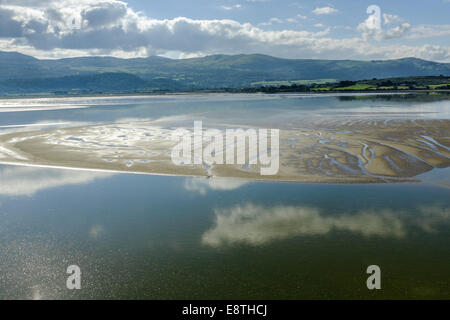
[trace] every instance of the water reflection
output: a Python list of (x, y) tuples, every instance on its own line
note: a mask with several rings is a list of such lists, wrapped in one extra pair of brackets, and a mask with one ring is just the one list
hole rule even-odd
[(206, 195), (208, 191), (221, 191), (234, 190), (242, 187), (250, 183), (250, 181), (238, 179), (216, 178), (207, 179), (193, 178), (186, 178), (184, 185), (184, 190), (189, 191), (196, 192), (202, 195)]
[(215, 226), (202, 235), (202, 243), (207, 246), (218, 247), (240, 244), (255, 246), (264, 245), (277, 240), (281, 240), (297, 236), (312, 236), (325, 235), (333, 231), (343, 231), (358, 234), (368, 238), (372, 236), (401, 239), (407, 235), (409, 228), (415, 227), (427, 232), (436, 232), (439, 225), (450, 222), (450, 208), (442, 208), (438, 206), (430, 207), (420, 207), (416, 215), (412, 216), (401, 211), (397, 212), (389, 209), (360, 211), (355, 214), (329, 215), (324, 214), (320, 208), (310, 207), (279, 206), (271, 207), (264, 207), (250, 203), (229, 208), (215, 210), (216, 217)]
[(77, 185), (90, 183), (98, 179), (103, 179), (111, 176), (114, 174), (102, 172), (81, 171), (54, 169), (47, 169), (35, 167), (5, 167), (0, 170), (0, 195), (17, 196), (30, 196), (42, 190), (69, 185)]
[(19, 123), (7, 125), (0, 125), (0, 134), (4, 134), (24, 132), (35, 131), (40, 131), (57, 129), (61, 128), (70, 127), (85, 126), (90, 124), (89, 122), (75, 121), (64, 121), (56, 120), (54, 121), (40, 121), (32, 123)]
[(9, 125), (42, 122), (66, 121), (100, 123), (113, 123), (125, 118), (150, 119), (166, 122), (177, 121), (181, 122), (183, 118), (203, 119), (213, 126), (219, 123), (232, 123), (238, 125), (252, 125), (256, 126), (273, 125), (277, 127), (292, 127), (292, 120), (316, 116), (332, 118), (336, 116), (346, 117), (353, 116), (357, 117), (380, 116), (380, 111), (387, 114), (389, 118), (394, 117), (396, 112), (403, 114), (405, 118), (432, 118), (449, 119), (449, 102), (447, 96), (404, 95), (336, 94), (318, 95), (292, 94), (284, 95), (233, 94), (229, 95), (219, 94), (201, 94), (203, 95), (151, 96), (47, 98), (43, 99), (0, 99), (0, 113), (3, 112), (4, 116), (0, 117), (0, 125)]
[(100, 238), (105, 232), (105, 230), (103, 226), (101, 225), (94, 225), (90, 228), (89, 233), (90, 238), (95, 240)]

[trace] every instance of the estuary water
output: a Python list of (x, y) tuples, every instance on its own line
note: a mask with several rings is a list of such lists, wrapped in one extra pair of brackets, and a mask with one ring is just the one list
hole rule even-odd
[(229, 124), (240, 125), (268, 126), (281, 129), (294, 127), (298, 124), (308, 123), (313, 119), (361, 119), (365, 120), (378, 119), (398, 120), (411, 119), (450, 119), (450, 100), (439, 96), (407, 94), (327, 94), (276, 94), (272, 95), (256, 94), (192, 94), (188, 95), (101, 97), (58, 98), (20, 99), (0, 99), (0, 131), (48, 129), (56, 127), (69, 127), (86, 125), (120, 123), (141, 120), (154, 120), (156, 124), (160, 123), (179, 124), (191, 124), (195, 120), (203, 120), (205, 125)]
[[(22, 166), (0, 165), (0, 299), (353, 299), (390, 299), (450, 299), (450, 180), (448, 167), (425, 173), (421, 183), (357, 184), (315, 184), (249, 181), (242, 179), (200, 178), (144, 175)], [(40, 99), (13, 99), (0, 101), (0, 134), (28, 130), (36, 130), (145, 119), (178, 124), (198, 119), (217, 124), (295, 126), (304, 118), (339, 117), (405, 119), (449, 119), (450, 103), (446, 100), (391, 96), (378, 98), (365, 96), (243, 95), (193, 95), (179, 96)], [(381, 268), (381, 290), (368, 290), (366, 268), (375, 264)], [(72, 264), (81, 268), (81, 290), (66, 289), (67, 269)]]

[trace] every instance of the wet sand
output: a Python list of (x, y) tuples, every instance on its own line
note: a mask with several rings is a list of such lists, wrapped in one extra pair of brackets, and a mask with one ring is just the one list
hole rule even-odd
[(327, 121), (314, 125), (280, 130), (280, 167), (277, 175), (261, 176), (259, 165), (176, 165), (171, 161), (171, 150), (179, 142), (170, 140), (173, 128), (167, 126), (161, 127), (150, 121), (133, 122), (124, 124), (115, 124), (88, 126), (42, 131), (20, 132), (0, 135), (0, 163), (48, 166), (153, 174), (184, 175), (210, 177), (230, 177), (261, 180), (336, 183), (355, 183), (417, 181), (416, 176), (437, 168), (445, 168), (450, 166), (450, 120), (394, 120), (396, 121), (358, 119), (350, 121)]

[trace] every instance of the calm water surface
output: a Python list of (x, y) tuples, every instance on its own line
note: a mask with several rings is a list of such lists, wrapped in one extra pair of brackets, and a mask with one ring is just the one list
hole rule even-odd
[[(208, 179), (125, 174), (15, 166), (0, 166), (0, 299), (83, 299), (88, 298), (147, 299), (254, 299), (377, 298), (450, 298), (450, 189), (437, 183), (450, 183), (448, 168), (427, 173), (423, 183), (374, 184), (356, 185), (251, 182), (244, 180)], [(227, 120), (238, 123), (260, 114), (258, 122), (269, 118), (275, 107), (279, 107), (280, 119), (287, 114), (333, 112), (363, 115), (404, 112), (409, 117), (447, 119), (449, 110), (448, 102), (404, 102), (381, 100), (344, 100), (334, 97), (312, 98), (291, 97), (261, 98), (256, 96), (210, 97), (198, 96), (183, 100), (179, 97), (129, 98), (119, 101), (113, 99), (100, 105), (87, 101), (70, 101), (87, 108), (53, 110), (48, 104), (62, 105), (53, 101), (3, 102), (2, 107), (28, 108), (30, 104), (46, 105), (46, 110), (0, 112), (0, 124), (5, 133), (14, 130), (33, 130), (52, 127), (41, 123), (59, 123), (53, 126), (69, 126), (79, 123), (109, 123), (134, 118), (158, 119), (178, 115), (202, 116), (215, 121), (227, 113)], [(381, 266), (383, 290), (369, 291), (366, 287), (366, 268), (373, 264)], [(82, 273), (82, 290), (66, 290), (66, 267), (73, 264), (80, 266)]]
[(141, 97), (83, 98), (0, 99), (0, 131), (26, 130), (47, 129), (57, 127), (67, 127), (94, 124), (147, 120), (168, 121), (172, 124), (192, 124), (192, 120), (203, 120), (205, 125), (225, 124), (268, 126), (281, 129), (295, 126), (297, 121), (313, 119), (342, 119), (346, 120), (350, 118), (366, 119), (450, 119), (450, 101), (431, 97), (417, 98), (413, 95), (350, 95), (346, 94), (334, 95), (316, 95), (294, 94), (279, 95), (241, 94), (205, 94), (201, 95), (176, 95)]

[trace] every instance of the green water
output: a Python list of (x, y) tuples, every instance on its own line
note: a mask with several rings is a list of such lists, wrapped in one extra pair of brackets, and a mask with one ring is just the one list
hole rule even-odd
[[(114, 175), (100, 173), (65, 170), (1, 166), (0, 171), (2, 182), (0, 189), (0, 299), (108, 298), (127, 299), (269, 299), (363, 298), (450, 298), (450, 232), (449, 189), (426, 183), (408, 184), (346, 185), (255, 182), (120, 174)], [(66, 289), (66, 267), (73, 264), (81, 267), (82, 289), (73, 291)], [(369, 291), (366, 286), (366, 267), (374, 264), (380, 266), (382, 290)]]
[[(422, 183), (347, 185), (261, 182), (122, 174), (16, 166), (0, 166), (0, 299), (347, 299), (415, 298), (434, 299), (450, 299), (450, 188), (449, 169), (436, 169), (421, 176)], [(174, 125), (199, 119), (212, 126), (217, 123), (248, 124), (285, 128), (316, 119), (449, 119), (450, 107), (448, 100), (418, 99), (393, 97), (274, 95), (195, 95), (189, 96), (103, 98), (97, 100), (89, 98), (17, 100), (0, 101), (0, 133), (100, 123), (126, 122), (132, 119), (170, 119)], [(78, 265), (81, 270), (81, 290), (67, 290), (66, 285), (68, 265)], [(381, 290), (368, 290), (366, 268), (377, 264), (381, 269)], [(62, 105), (73, 105), (73, 109), (58, 109)]]

